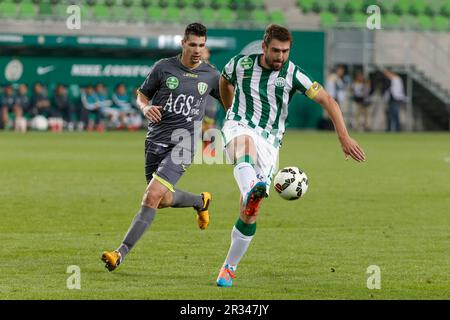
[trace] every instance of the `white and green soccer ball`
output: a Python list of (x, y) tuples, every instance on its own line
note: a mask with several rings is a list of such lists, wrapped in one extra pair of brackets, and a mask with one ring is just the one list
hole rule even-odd
[(297, 167), (290, 166), (282, 169), (277, 173), (274, 179), (274, 188), (277, 193), (284, 199), (289, 200), (295, 200), (300, 198), (304, 196), (308, 189), (308, 178), (306, 174)]

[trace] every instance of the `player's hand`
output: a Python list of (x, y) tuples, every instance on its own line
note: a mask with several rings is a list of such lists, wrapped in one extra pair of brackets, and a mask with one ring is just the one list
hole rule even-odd
[(149, 121), (153, 123), (157, 123), (161, 121), (162, 116), (161, 109), (162, 108), (161, 106), (157, 106), (151, 105), (152, 106), (148, 106), (144, 107), (142, 111), (144, 115)]
[(341, 146), (343, 151), (345, 155), (346, 161), (350, 157), (354, 159), (356, 161), (361, 162), (365, 161), (365, 153), (356, 141), (350, 137), (345, 137), (347, 138), (341, 139)]

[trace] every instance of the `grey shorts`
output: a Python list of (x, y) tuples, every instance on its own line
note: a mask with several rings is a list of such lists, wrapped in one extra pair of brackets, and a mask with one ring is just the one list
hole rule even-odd
[(175, 146), (171, 145), (167, 146), (163, 146), (155, 143), (147, 139), (145, 142), (145, 176), (148, 185), (153, 178), (154, 178), (167, 187), (170, 191), (174, 192), (174, 188), (176, 184), (191, 163), (194, 155), (183, 156), (183, 154), (180, 155), (181, 150), (176, 149), (174, 151)]

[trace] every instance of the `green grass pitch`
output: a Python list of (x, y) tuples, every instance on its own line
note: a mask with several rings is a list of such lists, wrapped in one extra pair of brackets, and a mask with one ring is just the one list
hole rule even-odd
[[(152, 226), (118, 269), (110, 273), (104, 267), (100, 257), (103, 250), (116, 249), (139, 207), (145, 185), (143, 170), (144, 133), (30, 133), (26, 134), (0, 133), (0, 299), (341, 299), (449, 299), (450, 290), (450, 137), (448, 133), (426, 134), (361, 134), (355, 136), (365, 150), (368, 160), (362, 164), (345, 160), (334, 134), (288, 131), (281, 151), (280, 166), (294, 165), (303, 169), (309, 176), (309, 191), (300, 201), (284, 201), (271, 190), (271, 196), (262, 205), (255, 237), (240, 265), (232, 289), (216, 288), (215, 279), (229, 247), (231, 229), (238, 216), (238, 191), (230, 165), (192, 165), (177, 186), (196, 193), (207, 190), (212, 191), (211, 226), (203, 232), (197, 228), (194, 211), (189, 209), (160, 209)], [(368, 290), (367, 285), (367, 267), (378, 265), (381, 271), (381, 289)], [(81, 271), (81, 290), (70, 290), (65, 286), (71, 274), (66, 272), (69, 265), (78, 265)]]

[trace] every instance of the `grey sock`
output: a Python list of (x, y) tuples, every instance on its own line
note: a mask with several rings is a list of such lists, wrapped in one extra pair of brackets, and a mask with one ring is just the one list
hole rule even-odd
[(140, 210), (137, 214), (132, 222), (130, 227), (126, 234), (121, 246), (116, 250), (120, 252), (123, 260), (127, 253), (131, 250), (136, 243), (142, 236), (151, 224), (154, 218), (156, 213), (156, 209), (147, 207), (143, 205)]
[(203, 206), (203, 200), (201, 195), (197, 195), (177, 189), (176, 188), (173, 194), (173, 200), (172, 205), (171, 207), (175, 208), (192, 207), (197, 210), (200, 210)]

